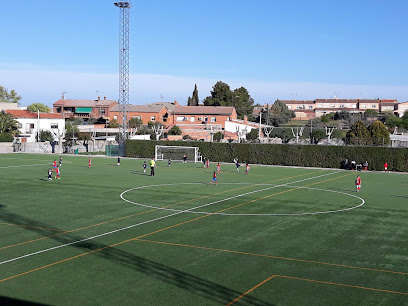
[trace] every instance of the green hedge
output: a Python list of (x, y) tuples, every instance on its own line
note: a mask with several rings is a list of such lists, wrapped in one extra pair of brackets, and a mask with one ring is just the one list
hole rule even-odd
[(199, 152), (211, 161), (218, 162), (232, 162), (236, 156), (241, 163), (273, 165), (313, 167), (334, 168), (339, 168), (342, 161), (346, 159), (354, 160), (358, 163), (364, 163), (367, 159), (369, 166), (369, 170), (383, 170), (384, 161), (388, 161), (390, 170), (408, 172), (408, 148), (373, 147), (302, 145), (268, 144), (248, 144), (183, 141), (165, 141), (126, 140), (126, 157), (153, 158), (155, 150), (155, 145), (188, 146), (192, 146), (199, 147)]
[(8, 133), (0, 133), (0, 142), (13, 142), (14, 140), (14, 138), (12, 134)]

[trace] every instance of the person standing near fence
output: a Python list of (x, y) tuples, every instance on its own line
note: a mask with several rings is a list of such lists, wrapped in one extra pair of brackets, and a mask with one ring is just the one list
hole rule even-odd
[(150, 176), (154, 176), (155, 174), (155, 169), (156, 165), (155, 160), (153, 157), (150, 162), (151, 173)]
[(92, 167), (91, 166), (92, 161), (91, 163), (91, 157), (89, 157), (88, 164), (88, 168)]

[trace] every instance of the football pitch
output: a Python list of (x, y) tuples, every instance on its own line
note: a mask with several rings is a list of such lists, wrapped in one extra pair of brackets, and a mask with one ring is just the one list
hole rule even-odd
[[(88, 156), (63, 156), (60, 180), (47, 181), (47, 170), (60, 155), (0, 154), (0, 304), (22, 302), (55, 305), (88, 305), (93, 304), (122, 305), (408, 305), (408, 173), (358, 172), (329, 169), (293, 168), (252, 165), (247, 176), (243, 166), (238, 172), (234, 164), (222, 164), (217, 185), (210, 184), (216, 163), (205, 169), (202, 164), (173, 162), (169, 168), (166, 161), (159, 161), (155, 176), (151, 177), (149, 167), (143, 172), (143, 159), (122, 159), (119, 167), (115, 158), (92, 157), (92, 166), (88, 168)], [(354, 183), (358, 173), (362, 179), (362, 189), (357, 194)]]

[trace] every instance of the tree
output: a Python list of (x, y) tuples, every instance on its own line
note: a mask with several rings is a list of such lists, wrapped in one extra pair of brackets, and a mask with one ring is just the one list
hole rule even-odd
[(269, 125), (278, 126), (281, 124), (287, 123), (290, 119), (295, 117), (295, 113), (287, 108), (286, 104), (280, 101), (281, 100), (276, 100), (274, 104), (268, 109), (263, 109), (262, 111), (261, 120), (262, 118), (262, 123), (265, 123)]
[(401, 119), (406, 120), (408, 120), (408, 108), (406, 111), (405, 109), (403, 116), (402, 115)]
[(312, 133), (311, 134), (312, 140), (313, 138), (315, 143), (316, 143), (322, 139), (324, 139), (326, 136), (326, 134), (324, 130), (318, 129), (314, 129)]
[(87, 124), (90, 125), (94, 124), (99, 120), (97, 118), (91, 117), (89, 119), (88, 117)]
[(142, 119), (136, 117), (129, 119), (129, 128), (138, 128), (143, 124)]
[(365, 117), (368, 118), (374, 118), (378, 116), (378, 112), (376, 110), (372, 109), (367, 109), (365, 113)]
[(195, 83), (195, 87), (191, 97), (188, 98), (188, 106), (197, 106), (199, 105), (199, 101), (197, 85)]
[(364, 126), (363, 122), (359, 120), (352, 126), (350, 130), (347, 134), (346, 137), (346, 141), (350, 144), (370, 144), (371, 142), (371, 137), (370, 133), (366, 127)]
[(73, 139), (74, 138), (78, 138), (79, 134), (79, 130), (77, 126), (71, 122), (67, 122), (65, 126), (66, 132), (64, 137), (66, 141), (69, 141)]
[(53, 141), (54, 139), (53, 135), (51, 131), (43, 130), (41, 130), (38, 138), (38, 135), (36, 136), (37, 140), (37, 142)]
[(237, 113), (237, 117), (240, 119), (244, 119), (245, 114), (246, 115), (252, 117), (254, 106), (253, 107), (254, 102), (253, 98), (251, 98), (247, 89), (243, 87), (234, 90), (232, 94), (232, 104), (235, 108)]
[(333, 119), (336, 120), (349, 120), (350, 118), (351, 117), (349, 112), (345, 111), (339, 111), (341, 112), (336, 112), (334, 115)]
[(18, 122), (13, 118), (11, 114), (6, 113), (3, 111), (1, 111), (0, 114), (0, 134), (4, 134), (4, 133), (12, 135), (12, 136), (16, 134), (18, 130)]
[(27, 107), (27, 110), (32, 112), (36, 112), (38, 111), (47, 113), (50, 112), (51, 109), (47, 106), (42, 103), (33, 103)]
[(368, 127), (368, 131), (369, 131), (371, 136), (371, 140), (374, 145), (378, 145), (389, 144), (390, 142), (390, 136), (388, 131), (386, 127), (383, 123), (379, 121), (375, 121)]
[(10, 94), (7, 89), (1, 86), (0, 87), (0, 102), (17, 103), (21, 100), (21, 96), (18, 95), (14, 89), (10, 91)]
[(111, 128), (118, 128), (119, 126), (119, 124), (117, 120), (115, 119), (113, 119), (109, 122), (108, 127)]
[[(220, 132), (222, 131), (217, 131), (219, 132), (214, 133), (213, 138), (213, 140), (218, 142), (222, 140), (223, 138), (224, 140), (224, 133)], [(184, 140), (184, 137), (183, 138)]]
[(174, 125), (168, 132), (169, 135), (182, 135), (182, 131), (181, 131), (180, 127), (179, 127), (176, 125)]
[(246, 134), (246, 139), (249, 140), (253, 141), (257, 139), (258, 139), (259, 133), (259, 129), (254, 128), (253, 130), (252, 128), (250, 132)]
[(221, 81), (219, 81), (213, 86), (213, 90), (211, 92), (211, 96), (207, 97), (204, 101), (204, 105), (207, 106), (223, 106), (232, 105), (232, 94), (229, 85)]

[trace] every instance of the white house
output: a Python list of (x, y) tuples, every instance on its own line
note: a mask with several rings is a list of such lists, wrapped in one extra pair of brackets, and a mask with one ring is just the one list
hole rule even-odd
[(38, 113), (32, 112), (25, 110), (7, 110), (4, 112), (11, 114), (18, 122), (19, 132), (20, 130), (19, 138), (21, 142), (36, 142), (36, 135), (41, 131), (48, 131), (53, 132), (54, 140), (58, 140), (54, 133), (62, 135), (65, 129), (65, 120), (61, 114), (45, 113)]

